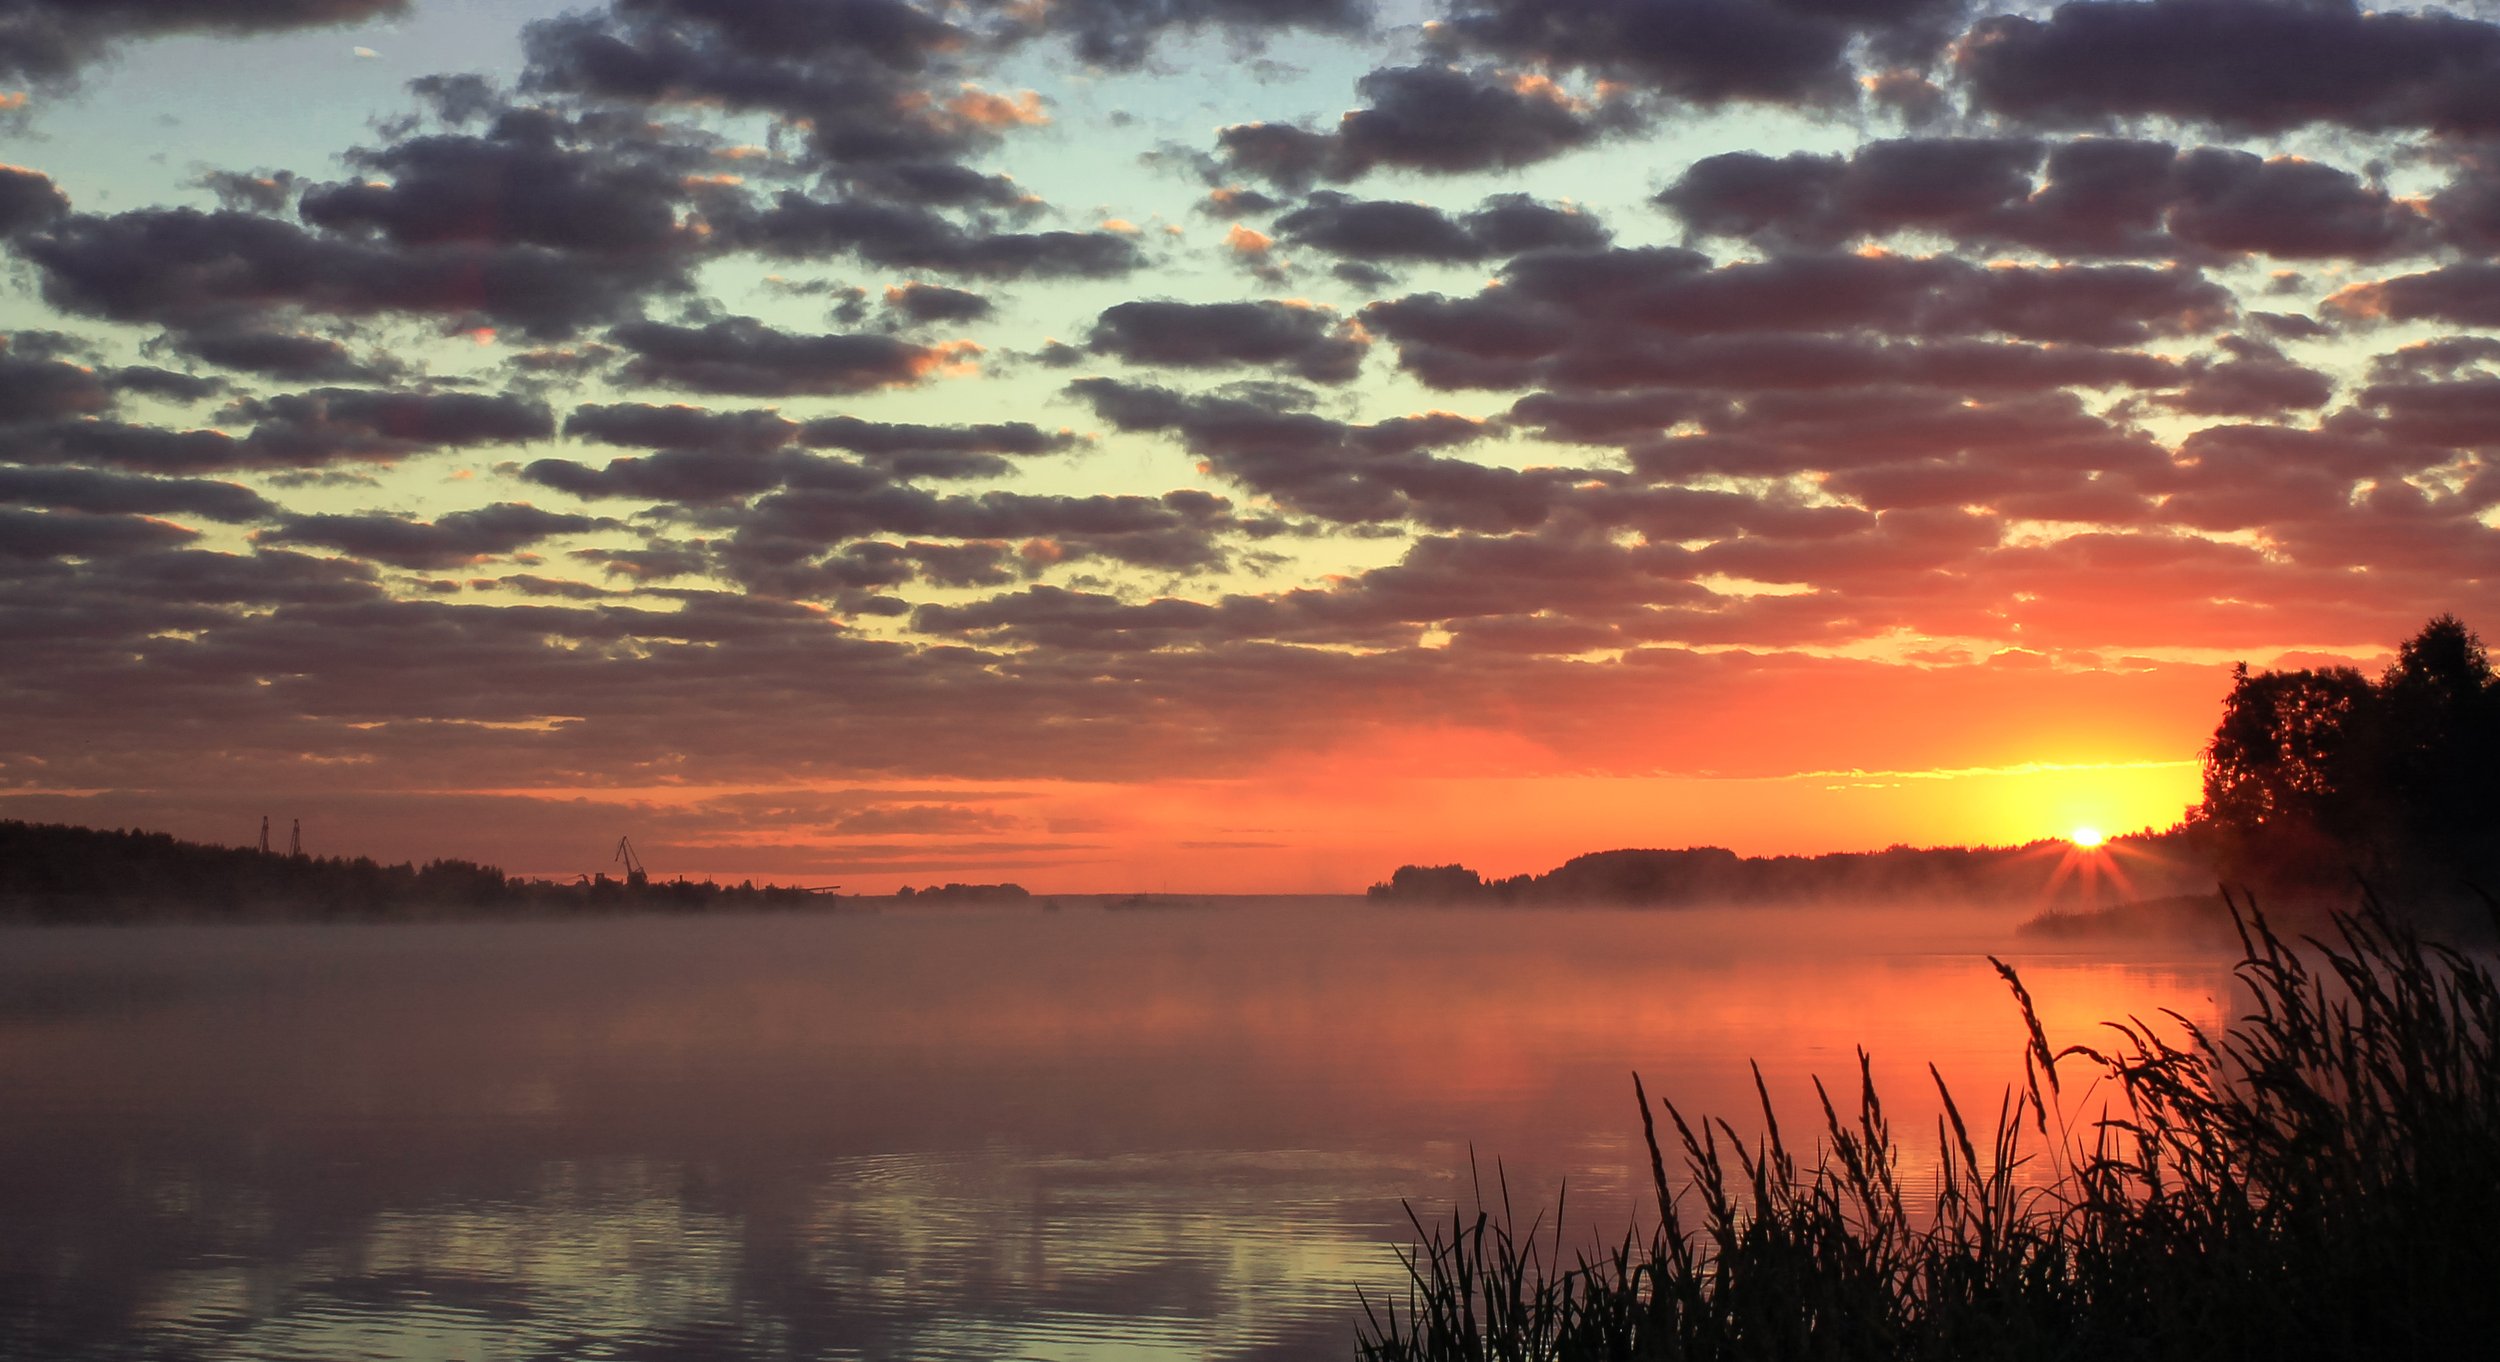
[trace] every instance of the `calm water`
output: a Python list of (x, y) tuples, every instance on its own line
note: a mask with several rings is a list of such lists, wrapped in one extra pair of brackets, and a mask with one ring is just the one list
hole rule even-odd
[[(1351, 1357), (1356, 1290), (1395, 1287), (1408, 1199), (1427, 1216), (1468, 1199), (1471, 1146), (1491, 1192), (1498, 1158), (1523, 1217), (1569, 1185), (1566, 1241), (1619, 1234), (1647, 1183), (1629, 1074), (1692, 1110), (1748, 1112), (1753, 1057), (1801, 1128), (1815, 1072), (1854, 1083), (1855, 1046), (1871, 1048), (1916, 1178), (1934, 1110), (1923, 1066), (1933, 1058), (1972, 1108), (2019, 1073), (2018, 1022), (1982, 950), (2007, 951), (2006, 915), (1946, 912), (1915, 920), (1835, 913), (1437, 912), (1308, 901), (1199, 910), (950, 911), (548, 924), (0, 931), (0, 1355), (228, 1359)], [(2228, 1010), (2224, 963), (2190, 956), (2126, 961), (2017, 953), (2055, 1038), (2166, 1005), (2206, 1022)]]

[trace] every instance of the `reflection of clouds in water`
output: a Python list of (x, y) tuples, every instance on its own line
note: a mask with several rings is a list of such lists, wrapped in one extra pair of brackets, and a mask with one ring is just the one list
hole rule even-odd
[(248, 1267), (168, 1272), (134, 1314), (156, 1338), (200, 1358), (520, 1357), (562, 1342), (567, 1353), (612, 1333), (620, 1344), (711, 1332), (737, 1315), (738, 1228), (732, 1220), (685, 1205), (680, 1176), (652, 1165), (592, 1168), (560, 1163), (541, 1169), (539, 1184), (527, 1198), (386, 1211), (331, 1237)]
[[(1812, 1074), (1855, 1103), (1854, 1045), (1872, 1048), (1913, 1196), (1933, 1170), (1931, 1057), (1974, 1117), (2020, 1072), (2020, 1024), (1982, 951), (2007, 945), (1968, 913), (1881, 921), (1795, 913), (1423, 912), (1307, 907), (1155, 916), (1077, 911), (320, 930), (293, 928), (11, 935), (0, 955), (0, 1089), (17, 1099), (0, 1141), (0, 1355), (243, 1358), (1277, 1357), (1348, 1355), (1358, 1283), (1395, 1292), (1406, 1199), (1429, 1220), (1472, 1202), (1471, 1152), (1493, 1199), (1507, 1178), (1522, 1219), (1550, 1214), (1557, 1182), (1570, 1180), (1566, 1248), (1615, 1238), (1648, 1194), (1630, 1071), (1685, 1108), (1754, 1126), (1749, 1059), (1759, 1058), (1793, 1142), (1812, 1143)], [(2111, 962), (2047, 955), (2018, 957), (2056, 1043), (2083, 1038), (2099, 1019), (2175, 1006), (2204, 1023), (2222, 1012), (2211, 961)]]
[(1342, 1356), (1350, 1337), (1352, 1288), (1379, 1293), (1402, 1280), (1377, 1224), (1347, 1213), (1383, 1182), (1435, 1183), (1426, 1166), (1310, 1151), (1027, 1158), (1000, 1150), (831, 1160), (794, 1187), (647, 1164), (549, 1167), (528, 1199), (375, 1214), (352, 1240), (305, 1248), (278, 1262), (161, 1272), (128, 1319), (156, 1347), (199, 1359), (781, 1356), (1039, 1357)]

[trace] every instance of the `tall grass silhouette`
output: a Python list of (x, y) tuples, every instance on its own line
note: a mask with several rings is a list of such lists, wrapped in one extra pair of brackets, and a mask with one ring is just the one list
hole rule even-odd
[(1725, 1120), (1690, 1119), (1670, 1101), (1653, 1104), (1635, 1077), (1656, 1194), (1656, 1224), (1566, 1259), (1561, 1231), (1520, 1230), (1506, 1203), (1417, 1232), (1405, 1302), (1364, 1300), (1359, 1346), (1366, 1359), (2005, 1359), (2466, 1358), (2500, 1353), (2500, 992), (2488, 961), (2421, 937), (2368, 896), (2321, 935), (2287, 942), (2251, 904), (2233, 903), (2250, 1011), (2216, 1036), (2176, 1013), (2111, 1022), (2104, 1045), (2052, 1047), (2017, 971), (1997, 960), (2024, 1026), (2025, 1082), (1998, 1101), (1992, 1125), (1974, 1126), (1931, 1066), (1942, 1105), (1934, 1186), (1904, 1188), (1896, 1139), (1862, 1051), (1853, 1112), (1817, 1081), (1820, 1123), (1811, 1160), (1798, 1159), (1756, 1069), (1763, 1133), (1747, 1139)]

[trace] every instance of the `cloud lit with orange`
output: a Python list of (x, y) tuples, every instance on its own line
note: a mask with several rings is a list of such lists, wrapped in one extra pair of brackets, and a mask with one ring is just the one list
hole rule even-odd
[[(2181, 817), (2234, 662), (2374, 665), (2429, 614), (2500, 618), (2495, 181), (2475, 69), (2419, 68), (2424, 15), (2241, 4), (2250, 51), (2351, 53), (2352, 79), (2296, 93), (2170, 57), (2158, 78), (2117, 63), (2091, 23), (2125, 27), (2135, 52), (2180, 53), (2186, 4), (2087, 1), (2032, 15), (1774, 4), (1784, 42), (1740, 25), (1670, 44), (1618, 13), (1486, 0), (1428, 7), (1407, 51), (1366, 4), (896, 6), (878, 23), (671, 0), (465, 15), (421, 0), (341, 0), (319, 18), (404, 24), (336, 87), (278, 63), (304, 8), (241, 2), (219, 23), (137, 0), (58, 19), (43, 50), (0, 54), (0, 127), (25, 128), (0, 176), (0, 604), (1, 814), (234, 839), (265, 812), (304, 817), (323, 847), (567, 873), (629, 829), (659, 871), (890, 886), (935, 878), (1012, 879), (1037, 889), (1353, 890), (1408, 862), (1527, 874), (1604, 846), (1725, 846), (1746, 855), (2036, 842), (2091, 876), (2127, 874), (2125, 834)], [(210, 51), (301, 97), (301, 117), (205, 120)]]

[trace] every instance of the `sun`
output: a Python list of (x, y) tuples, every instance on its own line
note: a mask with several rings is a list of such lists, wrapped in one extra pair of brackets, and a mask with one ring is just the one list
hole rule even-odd
[(2078, 827), (2071, 832), (2068, 840), (2077, 848), (2090, 849), (2100, 847), (2107, 840), (2106, 836), (2100, 829), (2092, 827)]

